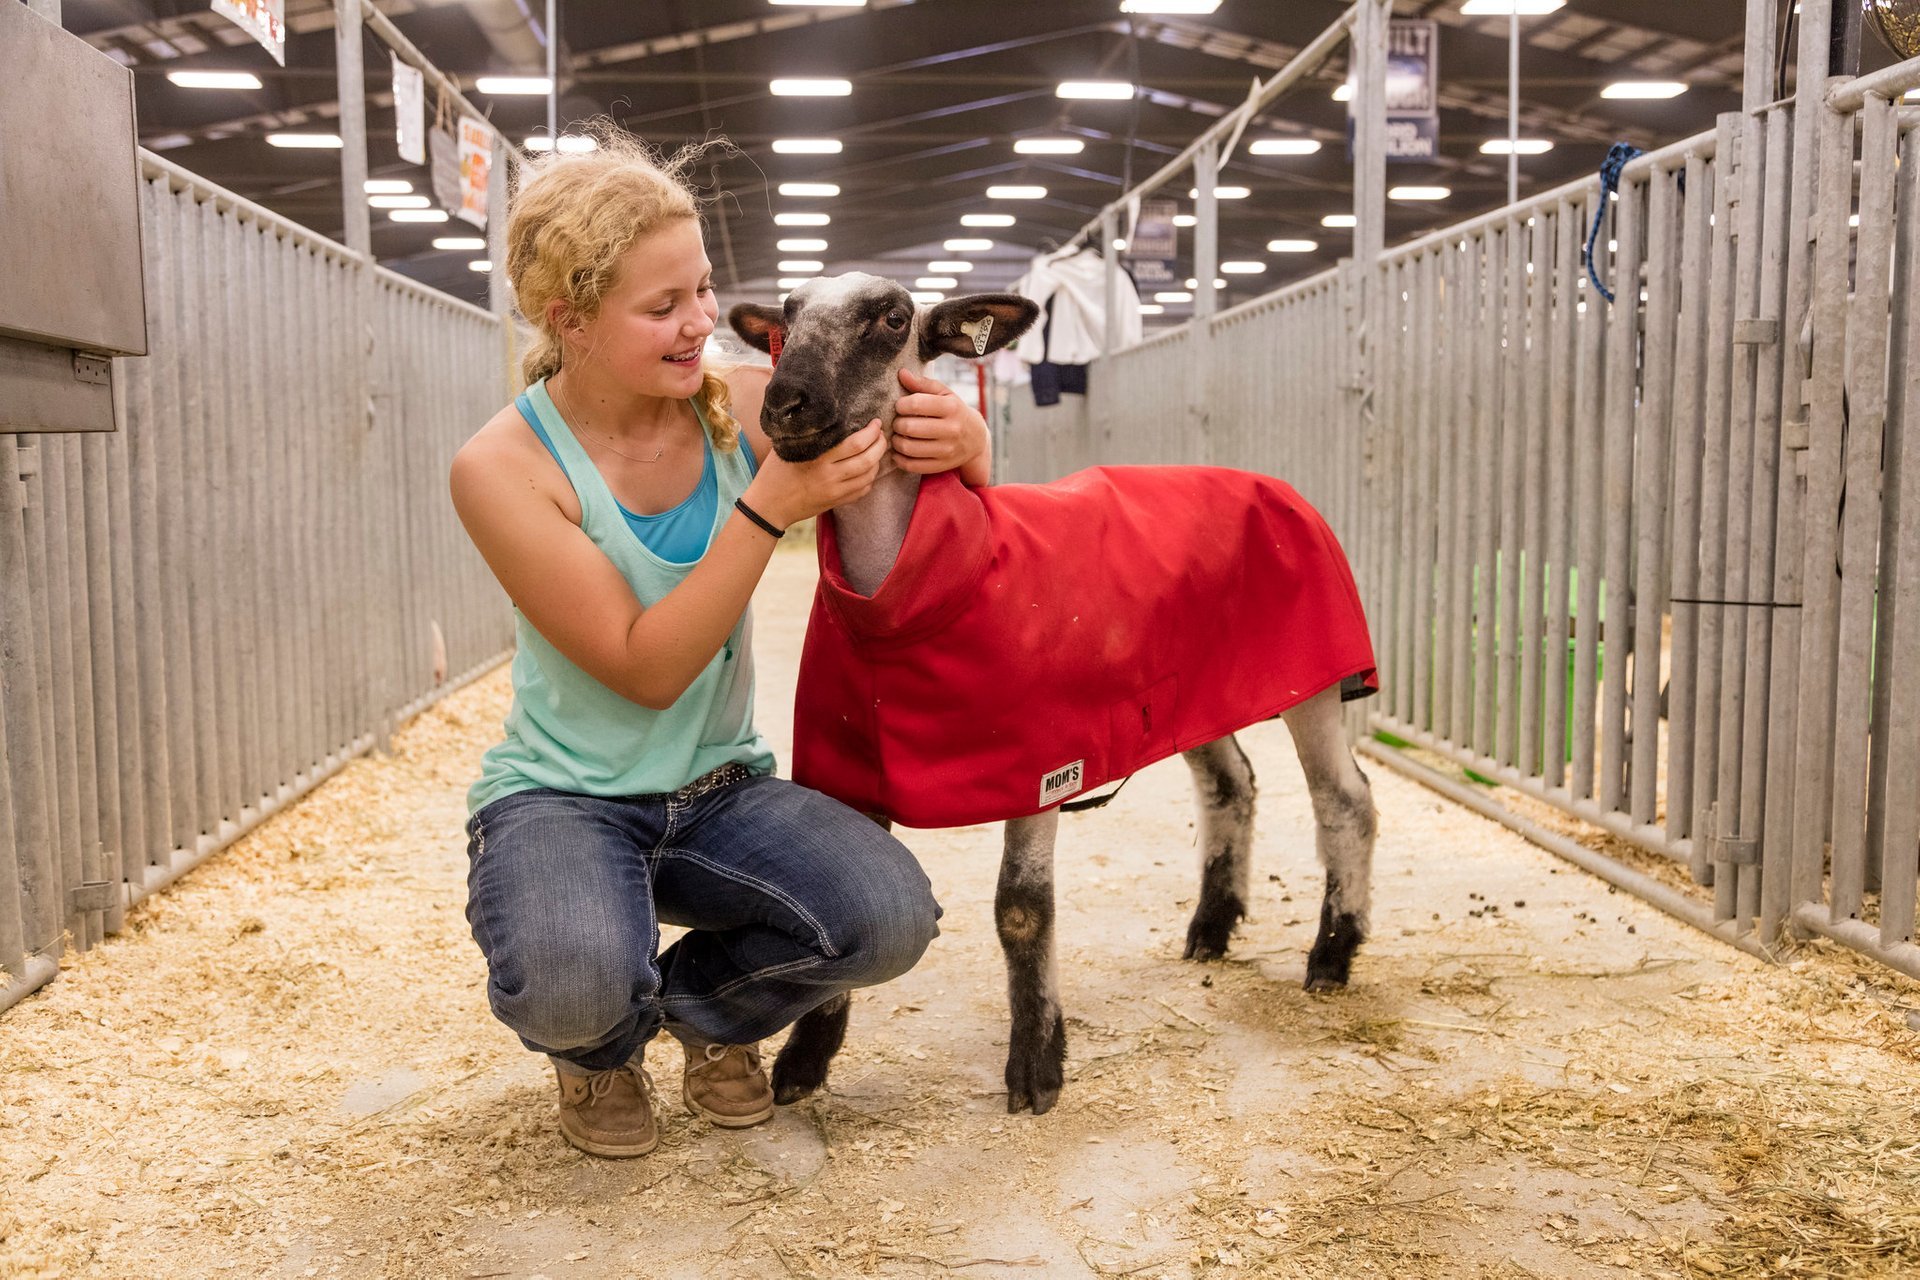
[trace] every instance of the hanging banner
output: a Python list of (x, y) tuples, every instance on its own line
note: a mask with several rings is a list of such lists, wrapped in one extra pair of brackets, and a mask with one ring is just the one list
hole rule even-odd
[(488, 215), (488, 188), (492, 158), (493, 132), (485, 122), (474, 117), (464, 116), (459, 120), (458, 151), (460, 186), (460, 202), (455, 215), (477, 227), (485, 228)]
[[(1437, 158), (1439, 121), (1437, 98), (1438, 68), (1438, 23), (1432, 20), (1394, 20), (1390, 23), (1386, 83), (1386, 161), (1429, 162)], [(1349, 101), (1347, 130), (1349, 163), (1354, 157), (1356, 99)]]
[(424, 77), (420, 70), (402, 61), (397, 54), (392, 56), (392, 78), (398, 151), (402, 158), (414, 164), (426, 164), (426, 136), (424, 110)]
[(1170, 284), (1176, 277), (1173, 268), (1178, 256), (1178, 230), (1174, 221), (1179, 205), (1173, 200), (1150, 199), (1140, 202), (1139, 213), (1128, 241), (1127, 253), (1136, 282), (1141, 286)]
[(271, 55), (279, 65), (285, 66), (285, 43), (284, 0), (211, 0), (211, 10), (228, 18), (256, 39)]
[(431, 159), (429, 176), (432, 194), (436, 203), (449, 211), (459, 210), (462, 202), (462, 187), (458, 143), (451, 130), (436, 126), (428, 134), (428, 146)]

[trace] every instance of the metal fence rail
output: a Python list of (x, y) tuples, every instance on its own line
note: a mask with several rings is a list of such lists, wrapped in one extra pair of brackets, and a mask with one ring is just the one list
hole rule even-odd
[(495, 660), (511, 643), (511, 615), (442, 496), (451, 453), (502, 402), (509, 378), (500, 319), (367, 265), (342, 247), (144, 152), (141, 197), (151, 355), (115, 362), (117, 432), (0, 437), (0, 475), (12, 482), (0, 530), (0, 872), (0, 1010), (54, 975), (63, 939), (82, 949), (121, 927), (127, 910), (381, 740), (398, 718)]
[[(1920, 79), (1920, 59), (1856, 81), (1802, 73), (1819, 90), (1810, 104), (1765, 103), (1627, 166), (1613, 200), (1590, 178), (1314, 278), (1095, 362), (1088, 396), (1042, 411), (1008, 387), (1003, 478), (1040, 481), (1095, 462), (1215, 462), (1283, 475), (1324, 512), (1348, 549), (1374, 630), (1383, 688), (1366, 712), (1372, 730), (1437, 752), (1687, 866), (1713, 893), (1711, 918), (1725, 935), (1772, 940), (1789, 919), (1920, 977), (1913, 936), (1920, 851), (1920, 439), (1920, 329), (1908, 317), (1920, 280), (1920, 110), (1899, 104)], [(1599, 210), (1594, 270), (1616, 301), (1589, 284), (1580, 252)], [(1803, 59), (1826, 57), (1825, 35), (1809, 30)]]

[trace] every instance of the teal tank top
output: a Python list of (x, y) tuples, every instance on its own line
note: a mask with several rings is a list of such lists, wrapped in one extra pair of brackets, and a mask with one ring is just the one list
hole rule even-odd
[[(737, 762), (760, 774), (774, 772), (774, 754), (753, 723), (752, 609), (746, 611), (718, 653), (671, 707), (656, 712), (620, 696), (566, 658), (515, 609), (516, 650), (512, 663), (513, 703), (505, 725), (505, 738), (484, 754), (480, 776), (467, 793), (469, 814), (515, 792), (543, 787), (599, 797), (669, 793), (724, 764)], [(727, 453), (708, 450), (718, 492), (705, 538), (690, 562), (669, 561), (644, 544), (598, 470), (552, 403), (542, 380), (529, 387), (525, 397), (581, 504), (581, 528), (620, 571), (643, 607), (653, 607), (693, 569), (753, 475), (753, 461), (746, 441)], [(696, 401), (693, 405), (705, 435), (706, 420)]]

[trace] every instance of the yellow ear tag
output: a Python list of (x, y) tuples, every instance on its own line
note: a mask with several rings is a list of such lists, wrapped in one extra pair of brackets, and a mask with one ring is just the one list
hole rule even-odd
[(972, 338), (976, 356), (983, 356), (986, 352), (993, 321), (992, 315), (988, 314), (971, 323), (964, 323), (959, 326), (961, 331)]

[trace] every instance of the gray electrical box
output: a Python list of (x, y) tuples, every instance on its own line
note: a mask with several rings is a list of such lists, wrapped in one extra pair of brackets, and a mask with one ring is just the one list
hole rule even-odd
[(15, 0), (0, 3), (0, 211), (0, 432), (113, 430), (110, 356), (147, 353), (132, 72)]

